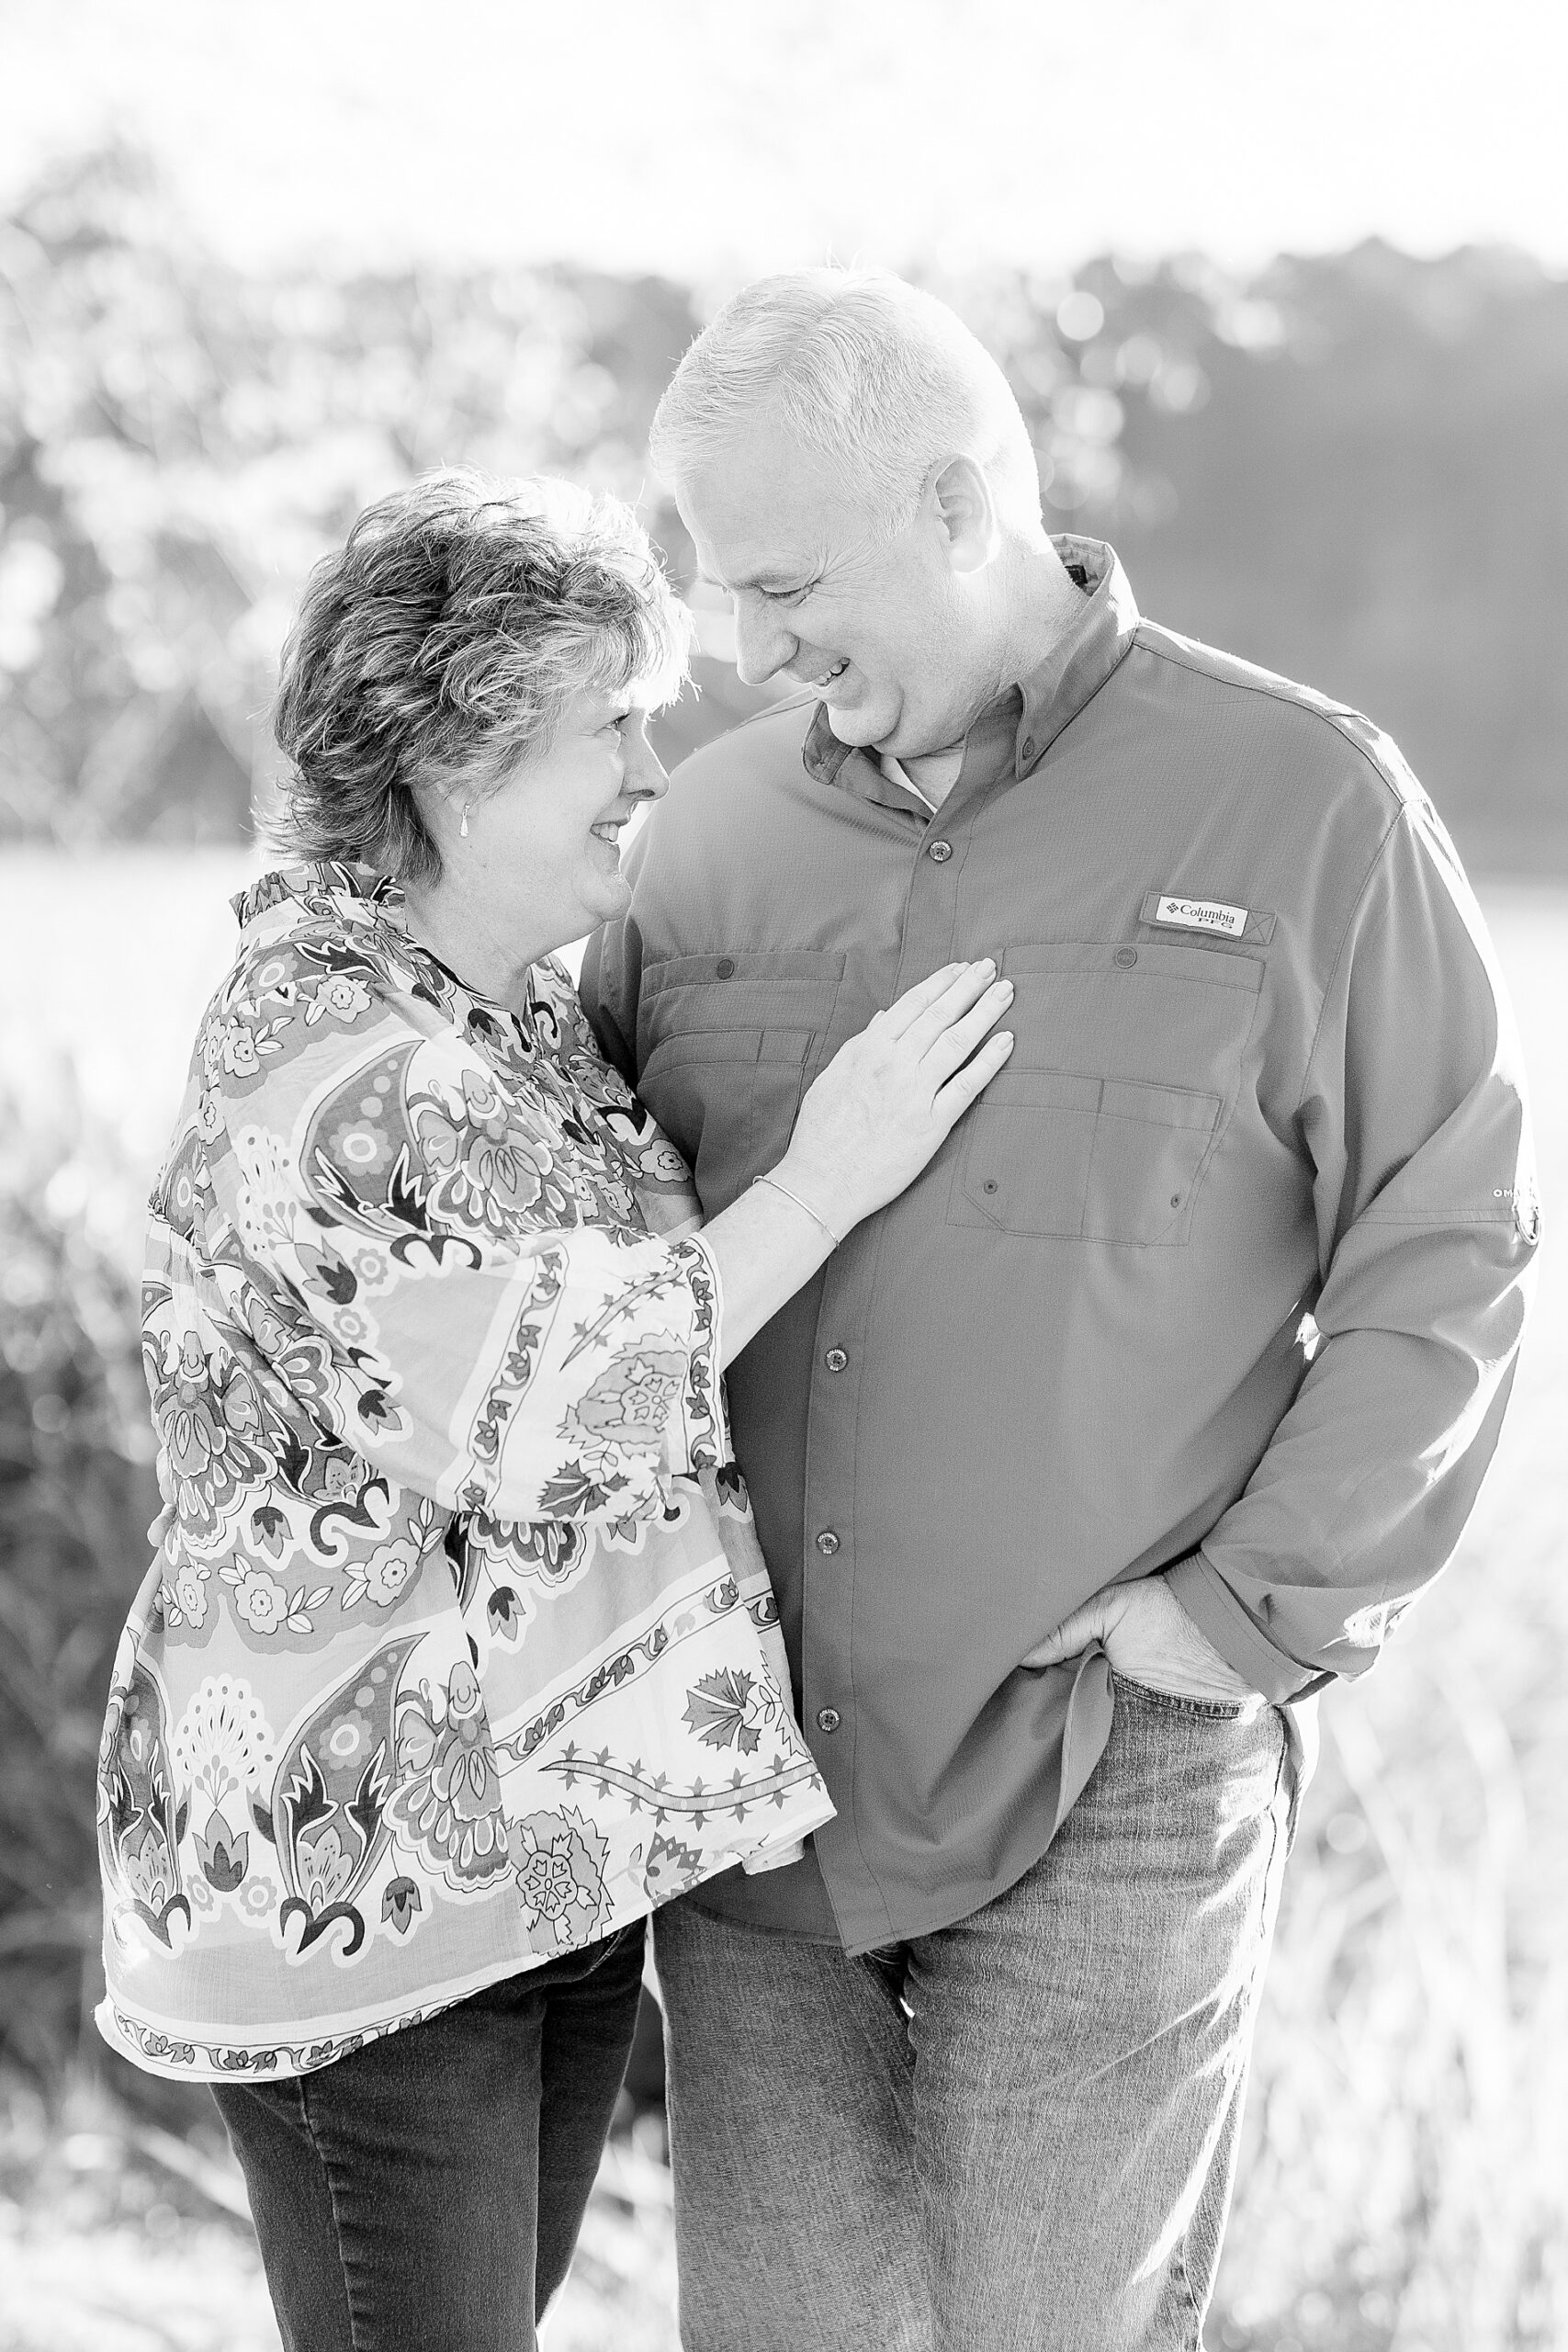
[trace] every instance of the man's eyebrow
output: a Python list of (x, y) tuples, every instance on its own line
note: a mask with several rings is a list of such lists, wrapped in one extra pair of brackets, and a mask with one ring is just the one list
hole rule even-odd
[(778, 590), (797, 588), (817, 575), (811, 565), (793, 569), (773, 570), (766, 568), (750, 577), (729, 582), (716, 579), (700, 570), (696, 577), (702, 583), (727, 594), (750, 589), (768, 593)]

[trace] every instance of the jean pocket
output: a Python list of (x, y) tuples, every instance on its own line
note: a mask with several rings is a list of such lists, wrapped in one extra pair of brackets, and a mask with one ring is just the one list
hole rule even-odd
[(1235, 1700), (1213, 1700), (1199, 1695), (1165, 1691), (1123, 1675), (1112, 1668), (1111, 1680), (1115, 1696), (1196, 1724), (1209, 1723), (1230, 1724), (1250, 1722), (1268, 1712), (1267, 1703), (1259, 1693)]

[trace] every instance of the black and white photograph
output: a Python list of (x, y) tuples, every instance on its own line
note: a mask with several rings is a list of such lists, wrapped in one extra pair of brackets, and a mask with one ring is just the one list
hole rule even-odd
[(1543, 0), (0, 0), (0, 2352), (1568, 2352), (1568, 17)]

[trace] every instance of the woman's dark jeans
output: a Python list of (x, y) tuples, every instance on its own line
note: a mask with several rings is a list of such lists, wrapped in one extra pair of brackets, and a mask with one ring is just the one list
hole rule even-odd
[(285, 2352), (535, 2352), (536, 2318), (567, 2273), (628, 2055), (636, 2021), (644, 1951), (641, 1921), (613, 1937), (500, 1983), (423, 2022), (379, 2038), (323, 2069), (283, 2080), (214, 2086), (214, 2097), (243, 2168)]

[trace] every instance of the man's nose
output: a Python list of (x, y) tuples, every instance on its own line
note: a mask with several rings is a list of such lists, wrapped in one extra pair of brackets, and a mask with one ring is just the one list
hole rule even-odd
[(744, 595), (735, 598), (737, 673), (743, 684), (758, 686), (771, 678), (793, 658), (798, 641), (759, 600)]

